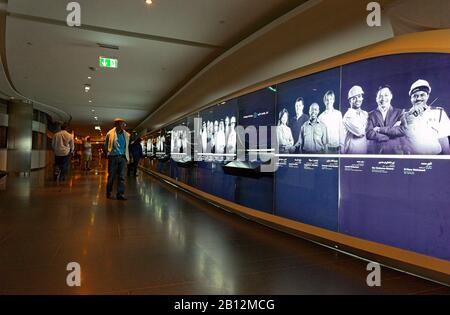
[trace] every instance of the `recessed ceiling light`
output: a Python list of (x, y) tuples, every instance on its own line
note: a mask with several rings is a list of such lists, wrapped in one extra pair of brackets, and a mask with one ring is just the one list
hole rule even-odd
[(153, 3), (152, 0), (146, 0), (145, 3), (148, 4), (152, 4)]
[(96, 116), (93, 118), (96, 120), (98, 120), (98, 117)]
[(95, 112), (95, 110), (93, 109), (90, 111)]
[(89, 100), (89, 103), (92, 103), (92, 100)]
[(88, 76), (89, 81), (91, 79), (93, 78), (90, 76)]

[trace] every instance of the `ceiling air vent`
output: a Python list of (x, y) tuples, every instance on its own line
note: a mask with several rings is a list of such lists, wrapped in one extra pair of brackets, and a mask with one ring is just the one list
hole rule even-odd
[(119, 46), (106, 44), (101, 43), (97, 43), (98, 46), (102, 48), (115, 50), (119, 50)]

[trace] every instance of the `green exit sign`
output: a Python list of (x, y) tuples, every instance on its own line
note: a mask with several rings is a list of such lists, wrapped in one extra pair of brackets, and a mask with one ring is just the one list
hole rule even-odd
[(103, 57), (99, 57), (99, 63), (100, 67), (105, 68), (118, 68), (118, 59)]

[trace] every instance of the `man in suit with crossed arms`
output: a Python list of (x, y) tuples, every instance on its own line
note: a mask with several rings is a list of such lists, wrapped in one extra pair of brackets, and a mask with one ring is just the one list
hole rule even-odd
[(402, 154), (402, 139), (405, 134), (406, 123), (404, 119), (404, 110), (392, 107), (391, 103), (393, 96), (392, 92), (389, 86), (381, 86), (378, 91), (376, 100), (378, 105), (377, 109), (373, 110), (369, 115), (366, 136), (369, 141), (369, 153), (376, 154)]

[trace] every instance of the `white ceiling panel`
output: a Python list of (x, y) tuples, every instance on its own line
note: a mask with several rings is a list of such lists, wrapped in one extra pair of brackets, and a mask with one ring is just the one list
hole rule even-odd
[[(8, 64), (14, 84), (21, 93), (37, 101), (47, 104), (52, 104), (70, 113), (75, 118), (74, 109), (88, 111), (93, 107), (141, 110), (148, 114), (175, 85), (183, 80), (205, 58), (213, 51), (212, 49), (145, 40), (57, 26), (18, 19), (9, 17), (7, 23), (7, 37), (6, 41)], [(99, 69), (98, 64), (99, 55), (119, 58), (119, 69)], [(120, 46), (118, 51), (97, 47), (96, 42), (103, 42)], [(91, 84), (90, 93), (84, 93), (83, 84)], [(96, 67), (96, 72), (89, 71), (90, 66)], [(92, 76), (92, 80), (88, 80), (88, 76)], [(94, 103), (89, 103), (90, 98)]]
[[(144, 0), (77, 0), (81, 7), (81, 20), (82, 24), (166, 37), (174, 38), (217, 45), (222, 45), (236, 35), (252, 26), (258, 20), (268, 18), (273, 15), (273, 11), (278, 11), (298, 5), (299, 1), (283, 0), (160, 0), (154, 0), (152, 5), (146, 5)], [(54, 0), (8, 0), (8, 12), (37, 16), (65, 21), (67, 16), (66, 5), (72, 1)]]
[[(7, 6), (6, 35), (6, 51), (8, 68), (12, 83), (18, 92), (34, 102), (50, 106), (66, 113), (72, 117), (72, 124), (80, 128), (77, 132), (88, 133), (93, 127), (93, 108), (106, 129), (114, 117), (121, 116), (129, 120), (134, 127), (162, 104), (205, 66), (236, 43), (307, 0), (155, 0), (152, 6), (146, 5), (144, 0), (78, 0), (81, 6), (81, 27), (68, 27), (65, 22), (67, 15), (66, 6), (71, 0), (9, 0)], [(98, 56), (119, 58), (119, 68), (114, 70), (98, 69)], [(97, 43), (116, 46), (119, 50), (100, 48)], [(91, 84), (91, 91), (85, 94), (83, 84)], [(11, 92), (5, 87), (0, 86), (0, 92), (7, 94)], [(88, 67), (95, 67), (97, 71), (93, 72)]]

